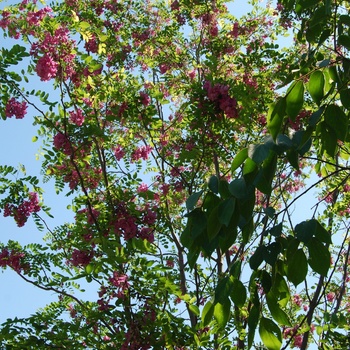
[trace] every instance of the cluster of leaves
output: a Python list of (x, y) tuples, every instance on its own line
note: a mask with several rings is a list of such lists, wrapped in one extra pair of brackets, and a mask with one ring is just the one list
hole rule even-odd
[[(57, 196), (67, 195), (73, 203), (66, 208), (73, 213), (74, 219), (54, 227), (37, 209), (33, 214), (39, 230), (47, 231), (44, 242), (23, 247), (14, 241), (2, 246), (0, 266), (14, 268), (7, 251), (15, 251), (22, 267), (15, 270), (20, 277), (39, 288), (56, 293), (58, 299), (28, 318), (8, 320), (2, 325), (0, 343), (3, 348), (186, 349), (244, 349), (256, 347), (274, 350), (290, 347), (306, 348), (311, 341), (323, 349), (343, 349), (349, 347), (349, 279), (347, 267), (350, 253), (349, 214), (349, 84), (350, 17), (347, 5), (341, 1), (280, 0), (275, 8), (258, 6), (258, 1), (252, 1), (253, 10), (239, 19), (233, 15), (236, 4), (227, 6), (224, 1), (114, 1), (67, 0), (39, 7), (30, 1), (4, 8), (0, 22), (5, 37), (22, 41), (8, 49), (2, 48), (0, 59), (1, 104), (5, 107), (13, 97), (32, 106), (38, 133), (33, 140), (43, 140), (42, 181), (54, 180)], [(32, 191), (45, 198), (38, 178), (29, 176), (19, 178), (17, 169), (3, 165), (0, 169), (0, 208), (17, 208)], [(311, 188), (320, 188), (315, 211), (308, 221), (296, 222), (292, 210)], [(288, 30), (295, 32), (295, 44), (289, 49), (280, 49), (276, 41)], [(79, 282), (96, 295), (87, 301)], [(24, 58), (28, 66), (19, 73), (17, 67)], [(38, 84), (38, 89), (30, 90), (33, 81)], [(49, 210), (41, 201), (40, 206), (49, 215)]]

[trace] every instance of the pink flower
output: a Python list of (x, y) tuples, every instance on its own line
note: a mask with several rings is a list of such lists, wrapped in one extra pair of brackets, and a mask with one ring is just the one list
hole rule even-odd
[(149, 105), (151, 100), (149, 96), (149, 95), (144, 92), (141, 91), (140, 94), (141, 102), (144, 106), (148, 106)]
[(25, 115), (27, 112), (27, 103), (24, 101), (20, 103), (14, 98), (10, 98), (7, 103), (5, 109), (5, 114), (7, 118), (11, 118), (11, 117), (15, 116), (16, 119), (23, 119)]
[(302, 299), (299, 294), (295, 294), (293, 297), (293, 301), (296, 305), (300, 307), (302, 304)]
[(148, 191), (148, 185), (143, 183), (137, 188), (137, 192), (139, 193), (146, 192)]
[(69, 112), (70, 116), (70, 121), (78, 126), (81, 126), (84, 122), (84, 117), (81, 109), (76, 109), (78, 110)]
[(329, 292), (326, 296), (328, 302), (333, 302), (335, 298), (335, 293), (333, 292)]
[(60, 133), (59, 133), (55, 135), (53, 141), (54, 147), (57, 149), (63, 149), (63, 152), (68, 155), (69, 154), (71, 153), (71, 149), (69, 140), (68, 139), (64, 134)]
[(68, 261), (74, 266), (87, 266), (91, 261), (93, 256), (93, 252), (91, 251), (89, 251), (74, 249), (70, 260)]
[(52, 57), (47, 54), (46, 54), (40, 58), (39, 59), (36, 66), (36, 71), (41, 81), (48, 81), (51, 79), (56, 77), (58, 69), (58, 63), (53, 60)]
[(140, 147), (135, 149), (131, 156), (131, 157), (133, 161), (137, 161), (141, 159), (142, 158), (143, 160), (147, 160), (152, 149), (150, 146), (142, 146)]
[(172, 260), (167, 260), (166, 262), (166, 266), (172, 268), (174, 267), (174, 261)]
[(25, 254), (14, 250), (10, 251), (6, 248), (2, 248), (0, 252), (0, 267), (9, 267), (13, 269), (17, 272), (19, 273), (23, 270), (29, 267), (28, 266), (28, 265), (23, 263), (23, 259), (25, 256)]
[(117, 160), (119, 161), (124, 157), (125, 153), (121, 146), (117, 146), (114, 150), (114, 154)]
[(167, 72), (170, 68), (168, 64), (164, 63), (163, 63), (159, 65), (160, 73), (163, 74)]
[(294, 346), (298, 348), (301, 348), (303, 340), (303, 336), (300, 334), (296, 335), (294, 337)]

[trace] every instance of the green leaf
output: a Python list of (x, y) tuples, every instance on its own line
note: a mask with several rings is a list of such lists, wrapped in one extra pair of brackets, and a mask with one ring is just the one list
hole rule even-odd
[(255, 251), (253, 255), (250, 257), (249, 262), (251, 269), (256, 270), (257, 270), (260, 265), (264, 260), (264, 256), (266, 248), (265, 246), (259, 246)]
[(269, 142), (270, 143), (256, 144), (250, 144), (248, 147), (248, 155), (256, 164), (260, 164), (261, 163), (269, 156), (271, 147), (273, 146), (273, 143)]
[(349, 120), (348, 118), (343, 111), (338, 105), (332, 104), (328, 106), (327, 107), (325, 113), (324, 119), (326, 124), (332, 129), (333, 129), (335, 133), (338, 140), (345, 141), (348, 131)]
[(302, 249), (298, 249), (294, 254), (289, 254), (287, 257), (287, 277), (289, 281), (290, 281), (296, 286), (298, 285), (305, 280), (307, 273), (308, 268), (307, 263), (307, 259), (303, 250)]
[(340, 97), (342, 105), (348, 110), (350, 110), (350, 89), (348, 89), (340, 91)]
[(248, 320), (248, 325), (249, 329), (248, 334), (248, 350), (252, 345), (254, 340), (256, 327), (257, 327), (259, 320), (260, 313), (259, 306), (253, 305), (249, 313)]
[(271, 320), (267, 318), (263, 317), (260, 320), (259, 329), (259, 333), (262, 341), (266, 347), (270, 350), (280, 350), (282, 343), (282, 338), (280, 328)]
[(218, 213), (219, 222), (227, 227), (229, 226), (231, 219), (235, 209), (235, 198), (231, 197), (222, 202), (219, 206)]
[(308, 249), (309, 253), (309, 258), (308, 262), (311, 268), (317, 273), (323, 276), (327, 276), (328, 271), (330, 267), (330, 262), (331, 258), (330, 253), (327, 247), (321, 242), (316, 238), (312, 238), (307, 244)]
[(208, 325), (212, 319), (214, 312), (214, 305), (213, 301), (208, 301), (204, 306), (201, 317), (201, 321), (202, 321), (204, 327)]
[(197, 305), (193, 304), (190, 304), (189, 307), (190, 311), (197, 316), (201, 315), (200, 314), (200, 311)]
[(222, 226), (222, 224), (219, 219), (219, 206), (216, 206), (210, 213), (209, 217), (208, 218), (207, 231), (209, 239), (210, 240), (214, 239), (216, 237), (220, 230)]
[(218, 194), (219, 190), (219, 178), (218, 180), (217, 176), (214, 175), (210, 177), (208, 184), (209, 189), (213, 192), (213, 193)]
[(191, 211), (195, 206), (203, 192), (203, 189), (202, 191), (196, 192), (190, 195), (188, 199), (186, 201), (186, 206), (187, 210)]
[(226, 299), (230, 296), (233, 284), (232, 282), (233, 282), (229, 277), (225, 277), (221, 279), (215, 289), (215, 303), (225, 303)]
[(272, 188), (272, 182), (274, 178), (277, 164), (277, 156), (275, 152), (271, 151), (270, 150), (270, 154), (268, 158), (264, 161), (263, 165), (258, 174), (256, 178), (254, 183), (257, 188), (258, 189), (263, 193), (269, 195), (271, 194)]
[(244, 148), (238, 153), (232, 162), (231, 167), (231, 173), (233, 174), (235, 170), (241, 166), (248, 156), (248, 148)]
[(275, 321), (282, 325), (287, 326), (291, 326), (291, 324), (288, 316), (280, 307), (278, 303), (278, 299), (276, 297), (273, 293), (274, 292), (271, 292), (267, 293), (266, 298), (267, 304), (270, 311), (271, 315)]
[(230, 297), (234, 304), (238, 307), (242, 307), (245, 303), (247, 296), (246, 288), (244, 286), (242, 282), (238, 279), (231, 276), (233, 278), (233, 282), (232, 289)]
[(295, 227), (296, 237), (296, 238), (302, 242), (307, 243), (308, 243), (311, 238), (314, 237), (325, 243), (330, 244), (332, 243), (330, 234), (316, 219), (312, 219), (300, 223)]
[(312, 98), (317, 105), (321, 105), (320, 104), (324, 95), (324, 89), (325, 79), (323, 74), (322, 71), (318, 70), (312, 73), (309, 80), (308, 85), (308, 90)]
[(348, 50), (350, 50), (350, 36), (342, 34), (338, 36), (338, 45), (340, 45), (344, 47)]
[(295, 81), (288, 90), (286, 96), (286, 112), (289, 117), (294, 121), (296, 117), (299, 113), (303, 105), (304, 99), (304, 85), (302, 81)]
[(330, 157), (334, 158), (337, 148), (337, 137), (335, 132), (327, 123), (323, 121), (318, 126), (316, 132), (317, 136), (321, 141), (321, 151), (322, 153), (326, 152)]
[(271, 289), (276, 297), (277, 297), (279, 301), (278, 302), (281, 307), (286, 307), (287, 304), (290, 299), (290, 292), (288, 286), (288, 285), (282, 275), (278, 273), (277, 272), (275, 276), (273, 276), (272, 287)]
[(277, 136), (280, 132), (283, 122), (283, 120), (286, 114), (286, 102), (285, 98), (284, 98), (277, 100), (277, 103), (270, 106), (267, 118), (267, 127), (273, 139), (276, 140)]
[(220, 329), (224, 329), (230, 317), (230, 313), (231, 303), (229, 299), (227, 298), (223, 303), (219, 303), (215, 304), (214, 309), (214, 313), (213, 313), (215, 321), (217, 322)]

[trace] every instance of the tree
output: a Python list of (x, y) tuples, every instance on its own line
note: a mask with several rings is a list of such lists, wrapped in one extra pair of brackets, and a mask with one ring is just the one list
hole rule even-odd
[[(24, 246), (14, 240), (1, 244), (0, 266), (14, 270), (22, 279), (42, 289), (56, 293), (58, 299), (28, 318), (9, 320), (1, 325), (0, 343), (4, 349), (249, 349), (305, 348), (312, 343), (323, 349), (343, 349), (349, 346), (348, 290), (349, 232), (349, 138), (348, 134), (350, 21), (348, 4), (342, 1), (280, 0), (275, 8), (269, 3), (263, 9), (253, 0), (251, 12), (239, 19), (234, 16), (236, 3), (228, 7), (223, 1), (99, 1), (67, 0), (46, 6), (27, 1), (4, 8), (0, 22), (5, 38), (15, 38), (20, 43), (1, 49), (0, 63), (1, 115), (3, 119), (32, 117), (39, 133), (32, 139), (42, 143), (42, 172), (40, 176), (28, 176), (11, 166), (1, 165), (0, 206), (5, 217), (12, 217), (19, 226), (24, 226), (30, 216), (45, 235), (45, 241)], [(53, 228), (41, 183), (53, 181), (58, 196), (69, 196), (74, 219)], [(307, 221), (297, 222), (292, 210), (311, 189), (318, 189), (316, 208)], [(289, 30), (296, 34), (291, 48), (280, 49), (276, 41)], [(87, 301), (74, 294), (85, 282), (96, 294), (96, 299)]]

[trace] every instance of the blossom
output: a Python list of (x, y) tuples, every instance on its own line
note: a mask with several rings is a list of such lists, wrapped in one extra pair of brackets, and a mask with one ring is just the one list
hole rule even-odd
[(296, 335), (294, 337), (294, 346), (298, 348), (301, 348), (303, 340), (303, 336), (300, 334)]
[(17, 272), (19, 273), (23, 270), (29, 266), (23, 263), (23, 259), (25, 256), (24, 252), (20, 252), (13, 250), (9, 251), (8, 248), (3, 248), (0, 252), (0, 267), (9, 267), (13, 269)]
[(74, 266), (87, 266), (91, 261), (93, 256), (93, 252), (91, 251), (82, 250), (74, 249), (74, 250), (72, 253), (71, 259), (68, 261)]
[(18, 227), (23, 227), (27, 220), (30, 215), (37, 212), (41, 210), (39, 203), (38, 194), (33, 192), (29, 192), (28, 196), (30, 200), (24, 200), (18, 205), (6, 203), (4, 209), (4, 217), (12, 216), (16, 222)]
[(27, 112), (27, 103), (24, 101), (20, 103), (14, 98), (10, 98), (7, 103), (5, 109), (5, 114), (7, 118), (11, 118), (11, 117), (15, 116), (16, 119), (23, 119)]
[(114, 150), (114, 154), (117, 160), (119, 161), (124, 157), (125, 153), (121, 146), (117, 146)]
[(81, 109), (77, 109), (77, 110), (69, 112), (70, 116), (70, 121), (78, 126), (81, 126), (84, 122), (84, 117)]
[(51, 79), (56, 77), (58, 69), (59, 64), (53, 60), (53, 58), (47, 54), (46, 54), (39, 58), (39, 59), (36, 66), (36, 71), (41, 81), (48, 81)]
[(141, 91), (140, 94), (141, 103), (145, 106), (148, 106), (149, 105), (151, 100), (149, 96), (149, 95), (144, 92)]
[(109, 282), (114, 286), (117, 287), (117, 297), (120, 298), (124, 298), (127, 291), (129, 289), (128, 276), (117, 271), (113, 271), (113, 276), (109, 278)]
[(139, 193), (146, 192), (148, 191), (148, 185), (144, 183), (142, 183), (137, 189), (138, 194)]
[(333, 302), (335, 298), (335, 293), (333, 292), (329, 292), (326, 296), (328, 302)]
[(53, 143), (55, 148), (58, 149), (63, 149), (63, 152), (66, 154), (70, 154), (71, 152), (70, 142), (69, 141), (67, 137), (63, 134), (59, 132), (59, 133), (54, 136)]

